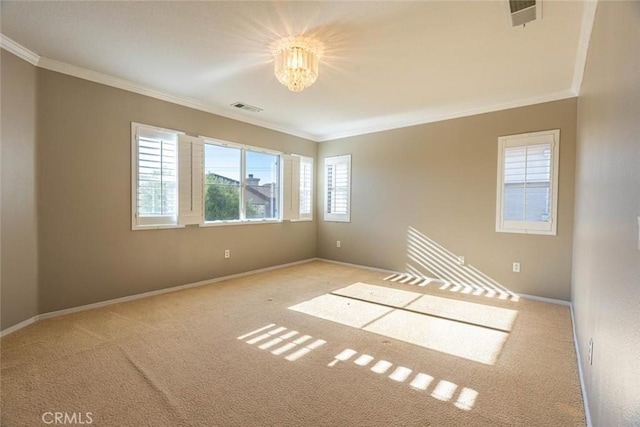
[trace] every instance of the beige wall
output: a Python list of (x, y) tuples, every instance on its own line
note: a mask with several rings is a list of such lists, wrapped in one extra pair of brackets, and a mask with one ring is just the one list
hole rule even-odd
[[(638, 245), (638, 218), (640, 210), (640, 2), (626, 2), (599, 2), (588, 54), (587, 64), (578, 107), (578, 133), (575, 228), (572, 293), (578, 340), (593, 426), (640, 426), (640, 399), (637, 392), (640, 387), (640, 251)], [(591, 337), (594, 343), (593, 365), (588, 364), (588, 344)]]
[[(227, 275), (314, 257), (316, 249), (316, 224), (309, 222), (137, 231), (131, 231), (131, 146), (130, 125), (132, 121), (185, 131), (192, 135), (202, 134), (216, 138), (316, 157), (316, 146), (313, 142), (132, 93), (41, 69), (38, 73), (39, 83), (38, 183), (39, 187), (40, 312), (47, 312)], [(224, 249), (231, 249), (231, 259), (223, 259)]]
[[(352, 200), (351, 223), (333, 223), (320, 221), (324, 200), (318, 202), (318, 257), (406, 272), (407, 264), (416, 265), (408, 256), (408, 249), (420, 247), (408, 238), (408, 229), (412, 228), (457, 255), (465, 256), (467, 262), (512, 291), (568, 301), (570, 296), (575, 148), (576, 98), (555, 102), (354, 137), (318, 144), (318, 194), (322, 194), (324, 157), (352, 153)], [(559, 185), (558, 228), (557, 236), (529, 235), (495, 232), (498, 136), (558, 128), (561, 130)], [(513, 261), (521, 262), (521, 274), (511, 272)], [(419, 272), (433, 276), (427, 269), (418, 267)], [(336, 248), (336, 240), (341, 240), (341, 248)]]
[(0, 328), (5, 329), (38, 314), (38, 284), (37, 213), (35, 168), (36, 156), (36, 97), (37, 93), (36, 76), (37, 71), (35, 67), (2, 49), (1, 54), (1, 223), (1, 261), (0, 287), (1, 311)]

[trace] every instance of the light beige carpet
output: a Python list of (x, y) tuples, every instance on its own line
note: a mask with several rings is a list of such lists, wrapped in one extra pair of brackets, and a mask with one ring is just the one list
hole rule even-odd
[[(585, 426), (584, 417), (568, 307), (527, 300), (512, 301), (448, 292), (433, 284), (421, 287), (383, 280), (384, 274), (321, 262), (311, 263), (43, 321), (1, 339), (1, 426), (44, 426), (58, 412), (75, 417), (76, 425), (87, 425), (87, 412), (94, 426), (547, 426)], [(494, 357), (474, 359), (487, 345), (470, 335), (487, 327), (488, 335), (501, 337), (491, 349)], [(340, 297), (349, 321), (341, 322), (337, 307), (317, 306), (318, 297), (327, 302)], [(416, 295), (388, 292), (384, 288), (412, 292)]]

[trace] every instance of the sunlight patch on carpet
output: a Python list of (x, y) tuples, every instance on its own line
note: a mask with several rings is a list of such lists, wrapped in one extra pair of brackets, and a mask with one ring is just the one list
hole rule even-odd
[(446, 298), (391, 288), (371, 285), (359, 282), (332, 292), (332, 294), (348, 297), (368, 302), (380, 304), (397, 308), (403, 308), (420, 313), (449, 319), (505, 331), (511, 331), (517, 316), (518, 311), (489, 305), (469, 302), (450, 298)]
[(498, 357), (508, 335), (507, 333), (486, 328), (420, 314), (398, 310), (394, 311), (365, 327), (364, 330), (441, 352), (486, 364), (494, 364)]
[[(444, 402), (452, 402), (455, 407), (469, 412), (475, 406), (479, 393), (475, 390), (468, 387), (464, 387), (460, 388), (458, 384), (445, 380), (434, 381), (434, 377), (425, 373), (421, 372), (416, 373), (412, 379), (413, 370), (407, 367), (400, 365), (395, 365), (390, 361), (379, 359), (369, 370), (361, 372), (373, 372), (380, 375), (390, 373), (387, 378), (398, 383), (404, 383), (408, 381), (409, 387), (418, 392), (428, 392), (431, 397)], [(346, 349), (335, 356), (333, 361), (326, 366), (333, 367), (342, 362), (347, 362), (359, 353), (355, 350), (351, 349)], [(353, 360), (353, 365), (349, 363), (348, 366), (358, 365), (363, 366), (367, 365), (376, 358), (364, 353)], [(434, 386), (430, 393), (428, 391), (432, 383)], [(367, 362), (363, 364), (358, 362), (363, 359)]]
[[(293, 330), (289, 330), (285, 327), (278, 327), (274, 324), (270, 324), (237, 337), (238, 340), (243, 340), (250, 345), (256, 345), (261, 350), (267, 350), (277, 346), (271, 353), (278, 356), (291, 352), (283, 358), (289, 361), (294, 361), (299, 359), (323, 345), (326, 344), (326, 340), (318, 339), (306, 345), (313, 337), (309, 335), (298, 336), (298, 331)], [(254, 335), (261, 333), (263, 333), (255, 337)], [(272, 338), (268, 341), (264, 341), (270, 338)], [(297, 339), (290, 340), (295, 337)]]
[(305, 302), (289, 307), (289, 309), (356, 328), (360, 328), (394, 310), (391, 308), (329, 294), (325, 294)]
[(496, 307), (405, 291), (362, 283), (357, 283), (290, 307), (292, 310), (403, 341), (433, 350), (485, 364), (494, 364), (502, 349), (514, 322), (518, 311)]

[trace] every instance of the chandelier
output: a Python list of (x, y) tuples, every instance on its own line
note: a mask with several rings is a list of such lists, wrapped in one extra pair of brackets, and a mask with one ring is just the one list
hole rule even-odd
[(285, 38), (278, 41), (272, 46), (272, 52), (275, 59), (275, 75), (280, 83), (286, 86), (290, 91), (299, 92), (313, 84), (316, 80), (318, 76), (318, 59), (321, 54), (321, 45), (313, 40), (306, 37), (299, 36)]

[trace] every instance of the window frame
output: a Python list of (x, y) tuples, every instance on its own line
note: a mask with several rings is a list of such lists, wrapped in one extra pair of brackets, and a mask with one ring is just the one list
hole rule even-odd
[[(557, 209), (558, 203), (559, 169), (560, 129), (550, 130), (498, 137), (498, 160), (496, 204), (496, 232), (546, 235), (557, 235)], [(551, 143), (551, 166), (549, 184), (549, 221), (505, 221), (504, 219), (505, 149), (513, 147), (522, 147)]]
[[(134, 122), (131, 122), (131, 180), (131, 225), (133, 231), (142, 230), (164, 229), (177, 228), (184, 228), (184, 225), (179, 224), (179, 202), (177, 202), (175, 220), (175, 222), (171, 222), (151, 224), (141, 224), (138, 212), (139, 167), (138, 154), (138, 129), (143, 128), (158, 132), (172, 133), (176, 135), (176, 157), (179, 149), (178, 135), (184, 135), (184, 132), (166, 128)], [(179, 196), (179, 174), (177, 160), (176, 163), (176, 201)], [(167, 221), (169, 216), (160, 217), (163, 221)]]
[[(211, 227), (232, 225), (283, 223), (283, 185), (282, 181), (283, 163), (283, 153), (275, 150), (227, 141), (215, 138), (199, 135), (203, 142), (205, 149), (205, 166), (203, 169), (203, 220), (199, 227)], [(240, 149), (240, 166), (239, 207), (240, 219), (236, 220), (226, 220), (206, 221), (206, 144), (239, 149)], [(268, 218), (246, 219), (245, 193), (246, 185), (246, 151), (250, 151), (278, 156), (279, 169), (278, 174), (278, 208), (279, 218), (274, 219)]]
[[(352, 163), (351, 154), (327, 157), (326, 156), (324, 163), (324, 222), (344, 222), (348, 223), (351, 222), (351, 194), (352, 172)], [(328, 212), (329, 202), (328, 204), (329, 194), (329, 181), (327, 177), (327, 170), (330, 165), (337, 165), (340, 164), (347, 164), (347, 183), (346, 187), (347, 191), (347, 209), (346, 213), (338, 213)]]

